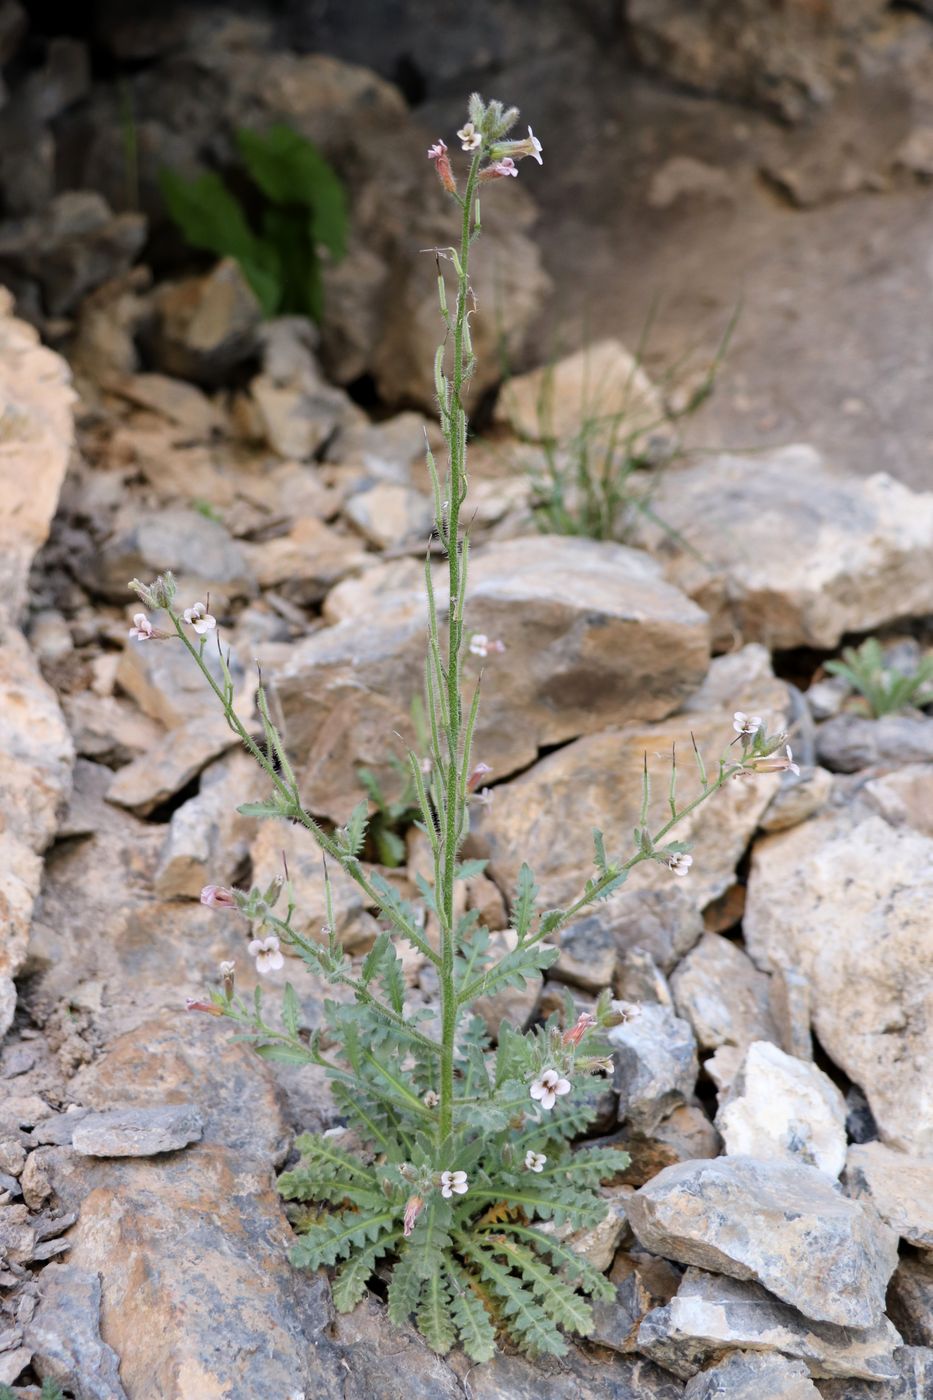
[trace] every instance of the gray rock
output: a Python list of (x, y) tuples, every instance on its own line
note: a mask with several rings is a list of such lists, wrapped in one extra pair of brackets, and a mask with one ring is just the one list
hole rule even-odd
[(683, 1400), (712, 1400), (725, 1395), (731, 1400), (761, 1400), (764, 1395), (770, 1400), (819, 1400), (819, 1393), (808, 1377), (804, 1365), (781, 1356), (734, 1352), (720, 1362), (693, 1378), (686, 1386)]
[(613, 984), (617, 955), (615, 939), (611, 927), (596, 912), (570, 923), (559, 935), (560, 954), (557, 961), (549, 970), (550, 977), (579, 987), (586, 991), (597, 992)]
[(49, 1379), (72, 1390), (77, 1400), (128, 1400), (119, 1375), (119, 1357), (102, 1339), (100, 1333), (101, 1281), (99, 1275), (70, 1263), (53, 1265), (42, 1273), (40, 1304), (26, 1331), (26, 1340), (33, 1353), (33, 1366), (42, 1380)]
[(929, 912), (933, 895), (933, 840), (906, 827), (896, 828), (858, 806), (828, 810), (802, 826), (764, 838), (754, 846), (743, 927), (748, 950), (760, 968), (790, 967), (806, 978), (811, 993), (814, 1030), (827, 1054), (865, 1092), (883, 1140), (892, 1147), (924, 1157), (933, 1151), (933, 1097), (929, 1095), (933, 1050), (927, 1027), (933, 988), (933, 968), (929, 956)]
[(88, 190), (74, 190), (58, 194), (42, 213), (0, 224), (0, 277), (19, 285), (33, 280), (40, 286), (45, 314), (56, 317), (71, 313), (85, 294), (128, 269), (146, 240), (146, 219), (136, 212), (114, 214), (104, 198)]
[(933, 1159), (916, 1157), (892, 1150), (878, 1141), (850, 1147), (845, 1165), (845, 1187), (850, 1197), (870, 1199), (880, 1215), (905, 1241), (922, 1249), (933, 1250)]
[(163, 738), (118, 770), (108, 790), (107, 801), (143, 815), (147, 815), (187, 787), (208, 764), (233, 746), (237, 742), (218, 705), (218, 712), (208, 721), (199, 720), (172, 730)]
[[(615, 1356), (610, 1360), (595, 1363), (592, 1355), (572, 1346), (567, 1355), (559, 1360), (544, 1358), (532, 1361), (520, 1355), (509, 1355), (499, 1352), (489, 1363), (470, 1369), (468, 1377), (472, 1400), (681, 1400), (683, 1389), (682, 1383), (641, 1357)], [(397, 1400), (391, 1391), (384, 1400)], [(398, 1400), (404, 1400), (404, 1392), (398, 1391)]]
[(209, 386), (222, 384), (231, 371), (257, 353), (262, 313), (259, 303), (235, 260), (229, 257), (221, 261), (206, 275), (160, 285), (153, 296), (154, 319), (147, 345), (156, 366), (168, 374)]
[[(734, 644), (735, 634), (777, 648), (835, 646), (846, 632), (870, 630), (902, 616), (929, 611), (933, 521), (933, 493), (917, 494), (883, 473), (860, 479), (831, 470), (814, 449), (799, 445), (772, 450), (753, 458), (725, 455), (666, 472), (652, 503), (655, 511), (678, 535), (646, 527), (645, 542), (668, 560), (668, 576), (709, 612), (717, 642)], [(821, 560), (820, 570), (813, 569), (814, 556)]]
[(208, 590), (216, 598), (229, 599), (254, 593), (257, 584), (241, 548), (223, 525), (193, 509), (177, 506), (146, 514), (127, 510), (116, 521), (113, 532), (100, 548), (78, 563), (82, 583), (93, 593), (125, 606), (131, 598), (126, 584), (135, 576), (145, 581), (166, 570), (175, 572), (182, 595), (187, 588), (200, 590), (201, 601)]
[(735, 1080), (722, 1098), (716, 1120), (727, 1154), (793, 1162), (815, 1166), (835, 1181), (846, 1162), (846, 1103), (840, 1091), (814, 1063), (795, 1059), (770, 1042), (756, 1041), (750, 1046)]
[(933, 1393), (933, 1348), (904, 1346), (895, 1352), (895, 1361), (898, 1373), (896, 1379), (888, 1382), (876, 1383), (858, 1380), (834, 1380), (821, 1383), (818, 1389), (824, 1400), (927, 1400)]
[(193, 1106), (181, 1104), (162, 1107), (116, 1109), (86, 1115), (76, 1124), (72, 1139), (74, 1149), (82, 1155), (98, 1157), (144, 1157), (175, 1151), (201, 1139), (203, 1128), (201, 1116)]
[(778, 1032), (771, 1014), (769, 997), (770, 979), (756, 968), (749, 957), (739, 945), (717, 933), (705, 933), (671, 977), (671, 987), (678, 1013), (690, 1023), (702, 1049), (716, 1049), (725, 1043), (745, 1049), (752, 1041), (778, 1040)]
[(680, 1273), (666, 1262), (644, 1254), (619, 1252), (609, 1275), (616, 1288), (616, 1295), (613, 1301), (593, 1303), (594, 1329), (589, 1335), (589, 1340), (623, 1354), (632, 1354), (642, 1349), (638, 1341), (639, 1326), (648, 1312), (670, 1301), (680, 1284)]
[(434, 515), (433, 503), (427, 495), (411, 487), (388, 482), (375, 484), (353, 495), (344, 508), (344, 513), (370, 544), (379, 549), (394, 549), (417, 544), (424, 548), (430, 536)]
[(619, 1094), (619, 1120), (628, 1122), (634, 1129), (649, 1133), (674, 1109), (685, 1103), (692, 1097), (698, 1073), (696, 1041), (687, 1022), (677, 1017), (669, 1007), (648, 1003), (639, 1008), (635, 1016), (610, 1030), (608, 1037), (613, 1049), (615, 1064), (614, 1087)]
[(761, 829), (768, 832), (783, 830), (801, 823), (825, 806), (831, 797), (833, 789), (833, 775), (826, 769), (818, 766), (801, 770), (799, 775), (787, 774), (761, 820)]
[(815, 1168), (736, 1157), (683, 1163), (666, 1168), (636, 1193), (629, 1205), (630, 1224), (643, 1247), (668, 1258), (742, 1279), (753, 1279), (813, 1320), (860, 1328), (875, 1326), (884, 1312), (885, 1287), (897, 1260), (897, 1238), (872, 1209), (847, 1199)]
[(817, 732), (817, 751), (821, 762), (828, 768), (837, 772), (851, 773), (878, 764), (906, 765), (933, 761), (933, 717), (917, 714), (892, 714), (876, 719), (845, 712), (820, 726)]
[[(476, 757), (491, 766), (497, 780), (535, 760), (539, 749), (638, 715), (642, 720), (667, 715), (699, 682), (708, 664), (705, 617), (661, 579), (657, 566), (643, 554), (613, 543), (535, 536), (493, 545), (471, 556), (467, 622), (470, 632), (504, 642), (506, 656), (467, 656), (468, 689), (484, 664), (487, 678), (473, 746)], [(344, 822), (360, 796), (354, 768), (361, 764), (372, 768), (391, 794), (398, 780), (387, 760), (387, 741), (394, 731), (415, 741), (407, 716), (423, 665), (426, 612), (421, 597), (407, 590), (381, 597), (384, 573), (375, 567), (363, 576), (365, 595), (356, 595), (361, 610), (295, 646), (292, 660), (276, 678), (292, 752), (305, 767), (304, 797), (312, 810)], [(576, 754), (565, 749), (544, 762), (567, 769), (559, 781), (580, 784), (571, 769)], [(441, 617), (447, 605), (438, 580), (437, 600)], [(528, 808), (527, 796), (517, 793), (515, 801)]]
[(872, 1380), (891, 1379), (897, 1374), (892, 1355), (901, 1338), (887, 1317), (865, 1330), (815, 1322), (774, 1297), (758, 1284), (688, 1268), (675, 1297), (647, 1314), (638, 1331), (637, 1345), (640, 1352), (685, 1380), (733, 1348), (764, 1353), (778, 1353), (804, 1362), (811, 1377), (857, 1376)]
[(917, 1256), (902, 1257), (889, 1286), (888, 1306), (891, 1317), (907, 1344), (920, 1347), (933, 1347), (933, 1259), (928, 1252)]
[(928, 798), (933, 784), (933, 764), (911, 764), (871, 779), (860, 789), (865, 799), (892, 826), (906, 826), (926, 836), (933, 837), (933, 806)]

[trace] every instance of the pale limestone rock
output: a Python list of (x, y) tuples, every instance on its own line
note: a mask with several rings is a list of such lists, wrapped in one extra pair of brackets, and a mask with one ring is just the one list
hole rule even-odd
[(870, 1199), (883, 1219), (908, 1243), (926, 1250), (933, 1250), (933, 1157), (922, 1158), (891, 1150), (878, 1141), (850, 1146), (845, 1165), (845, 1188), (852, 1197)]
[(676, 1291), (680, 1281), (680, 1274), (665, 1261), (637, 1252), (619, 1252), (615, 1257), (609, 1278), (616, 1288), (616, 1298), (608, 1302), (593, 1301), (594, 1330), (589, 1335), (590, 1341), (623, 1354), (631, 1354), (637, 1352), (639, 1324), (648, 1312), (668, 1302)]
[(796, 1162), (816, 1167), (835, 1181), (846, 1162), (846, 1103), (840, 1091), (816, 1065), (795, 1059), (772, 1043), (758, 1040), (749, 1046), (742, 1066), (720, 1106), (716, 1120), (727, 1154)]
[(241, 548), (262, 589), (273, 588), (291, 602), (304, 606), (318, 604), (333, 586), (346, 576), (366, 567), (371, 559), (354, 536), (342, 533), (313, 516), (302, 516), (294, 521), (288, 533), (255, 543), (245, 543)]
[(674, 1109), (685, 1103), (692, 1097), (698, 1073), (696, 1042), (688, 1023), (674, 1015), (670, 1007), (648, 1003), (637, 1009), (637, 1014), (607, 1032), (615, 1062), (614, 1087), (619, 1094), (619, 1120), (642, 1132), (651, 1132)]
[[(193, 722), (212, 724), (222, 712), (220, 703), (207, 684), (193, 659), (177, 640), (136, 642), (128, 637), (116, 671), (116, 682), (136, 703), (143, 712), (169, 729), (175, 729)], [(235, 707), (245, 723), (249, 723), (256, 682), (255, 671), (245, 668), (234, 651), (228, 660), (235, 687)], [(215, 681), (222, 686), (223, 678), (215, 644), (205, 647), (204, 660)], [(166, 619), (163, 613), (154, 613), (150, 617), (154, 627), (165, 629)]]
[(237, 738), (226, 723), (218, 705), (216, 714), (210, 719), (199, 719), (171, 730), (157, 742), (116, 773), (107, 794), (108, 801), (143, 815), (148, 814), (182, 790), (213, 760), (237, 743)]
[(897, 1373), (892, 1358), (900, 1337), (887, 1317), (864, 1330), (813, 1321), (774, 1297), (755, 1282), (741, 1281), (692, 1267), (687, 1269), (675, 1297), (646, 1316), (639, 1330), (637, 1345), (641, 1352), (686, 1381), (700, 1368), (732, 1349), (780, 1354), (803, 1361), (812, 1377), (853, 1376), (873, 1380), (890, 1379)]
[(897, 1374), (894, 1380), (882, 1383), (859, 1380), (830, 1380), (820, 1383), (819, 1391), (824, 1400), (926, 1400), (933, 1392), (933, 1348), (905, 1345), (896, 1349), (894, 1359)]
[(223, 383), (233, 367), (256, 353), (262, 314), (260, 304), (234, 258), (221, 259), (208, 274), (160, 285), (152, 295), (156, 319), (151, 346), (158, 367), (167, 373), (208, 385)]
[[(486, 672), (474, 747), (476, 758), (490, 764), (497, 780), (531, 762), (539, 749), (637, 715), (650, 720), (667, 714), (699, 683), (708, 659), (704, 616), (661, 580), (653, 560), (622, 546), (585, 540), (536, 536), (492, 546), (471, 558), (467, 623), (470, 633), (504, 641), (505, 657), (468, 655), (465, 666), (467, 695), (482, 669)], [(409, 711), (412, 699), (421, 692), (426, 625), (425, 611), (407, 591), (397, 602), (392, 598), (317, 633), (295, 646), (293, 658), (276, 679), (291, 750), (304, 769), (304, 791), (311, 810), (343, 822), (359, 797), (353, 768), (364, 763), (391, 791), (396, 780), (385, 758), (396, 733), (413, 740)], [(379, 585), (375, 569), (364, 581), (366, 592)], [(438, 608), (443, 618), (447, 600), (438, 588)]]
[(635, 357), (617, 340), (605, 340), (588, 346), (562, 360), (508, 380), (500, 393), (496, 413), (500, 421), (506, 422), (519, 437), (532, 441), (555, 440), (563, 444), (577, 438), (585, 427), (599, 426), (608, 438), (617, 419), (620, 425), (617, 431), (619, 441), (628, 441), (630, 435), (646, 434), (663, 426), (666, 419), (661, 395)]
[(41, 1273), (41, 1296), (37, 1310), (29, 1322), (26, 1333), (35, 1369), (40, 1376), (73, 1387), (78, 1400), (127, 1400), (126, 1392), (120, 1382), (119, 1358), (113, 1349), (103, 1342), (100, 1333), (101, 1281), (97, 1272), (84, 1270), (71, 1263), (58, 1263)]
[(778, 1033), (771, 1014), (769, 1001), (770, 979), (756, 968), (748, 956), (738, 944), (716, 933), (705, 933), (697, 945), (688, 953), (671, 978), (671, 987), (678, 1012), (691, 1024), (701, 1049), (714, 1049), (726, 1044), (744, 1048), (756, 1040), (777, 1040)]
[(883, 473), (860, 479), (832, 471), (814, 449), (796, 444), (753, 458), (727, 454), (666, 472), (652, 505), (671, 531), (646, 527), (645, 538), (668, 563), (668, 576), (710, 613), (716, 639), (732, 641), (736, 634), (775, 648), (834, 647), (846, 632), (871, 630), (898, 617), (929, 612), (933, 598), (933, 493), (915, 493)]
[(607, 1201), (606, 1215), (596, 1224), (576, 1231), (569, 1225), (557, 1226), (551, 1221), (545, 1221), (536, 1226), (542, 1233), (549, 1234), (564, 1242), (600, 1272), (606, 1272), (612, 1263), (615, 1253), (626, 1237), (631, 1238), (627, 1217), (627, 1209), (633, 1195), (632, 1187), (624, 1185), (601, 1188), (600, 1193)]
[(769, 832), (784, 830), (803, 822), (827, 805), (833, 790), (833, 776), (827, 769), (818, 766), (801, 771), (800, 775), (787, 774), (788, 781), (783, 781), (762, 817), (760, 824), (762, 830)]
[(143, 1108), (116, 1108), (83, 1116), (75, 1127), (72, 1139), (73, 1149), (83, 1156), (104, 1157), (146, 1157), (178, 1150), (200, 1140), (203, 1132), (203, 1123), (197, 1110), (189, 1103)]
[(933, 838), (933, 802), (930, 797), (933, 790), (933, 763), (927, 764), (911, 764), (871, 779), (865, 783), (862, 792), (865, 798), (891, 826), (905, 826)]
[(155, 892), (165, 898), (181, 897), (198, 898), (205, 884), (230, 885), (242, 865), (256, 831), (255, 820), (241, 815), (236, 809), (244, 803), (257, 800), (264, 789), (264, 778), (252, 757), (242, 750), (235, 750), (204, 771), (198, 794), (174, 810), (154, 878)]
[(409, 487), (388, 482), (375, 484), (352, 495), (344, 508), (344, 514), (370, 544), (379, 549), (403, 548), (417, 544), (427, 547), (434, 520), (434, 508), (431, 499), (422, 492)]
[(106, 390), (138, 406), (152, 411), (197, 437), (209, 438), (214, 431), (220, 429), (223, 421), (219, 409), (196, 386), (183, 380), (157, 373), (145, 373), (129, 375), (106, 375), (101, 384)]
[(933, 1152), (933, 1053), (927, 1028), (933, 1021), (933, 976), (929, 956), (929, 910), (933, 892), (933, 840), (907, 828), (896, 828), (857, 807), (830, 811), (797, 828), (765, 838), (754, 847), (744, 928), (747, 947), (759, 966), (794, 968), (806, 977), (812, 991), (813, 1026), (825, 1051), (864, 1090), (884, 1141), (901, 1150), (922, 1155)]
[(728, 1395), (731, 1400), (761, 1400), (766, 1394), (769, 1400), (819, 1400), (819, 1392), (810, 1380), (803, 1364), (778, 1355), (765, 1355), (753, 1353), (733, 1352), (723, 1360), (690, 1380), (684, 1392), (684, 1400), (714, 1400), (723, 1395)]
[[(761, 647), (739, 655), (715, 660), (703, 685), (678, 714), (656, 724), (632, 724), (587, 736), (550, 755), (504, 787), (496, 787), (493, 805), (475, 815), (471, 840), (479, 853), (490, 857), (489, 872), (503, 890), (514, 892), (521, 863), (526, 860), (534, 871), (545, 907), (555, 907), (577, 897), (592, 872), (592, 847), (587, 840), (554, 841), (552, 813), (557, 813), (569, 833), (602, 829), (610, 859), (631, 854), (631, 830), (640, 820), (643, 758), (647, 752), (654, 784), (649, 819), (655, 829), (667, 819), (668, 755), (676, 747), (682, 800), (698, 791), (697, 773), (690, 759), (693, 736), (710, 769), (735, 738), (731, 716), (736, 707), (766, 716), (772, 730), (783, 726), (786, 688), (761, 666)], [(672, 836), (691, 843), (694, 862), (687, 879), (678, 879), (663, 865), (648, 861), (633, 869), (624, 887), (586, 914), (615, 931), (619, 948), (643, 945), (666, 970), (697, 940), (697, 912), (732, 885), (735, 869), (778, 783), (777, 775), (761, 775), (753, 779), (732, 782), (681, 822)]]
[[(497, 993), (480, 997), (471, 1005), (471, 1012), (483, 1019), (490, 1035), (495, 1038), (503, 1020), (516, 1029), (523, 1029), (533, 1012), (538, 1001), (543, 983), (543, 977), (539, 972), (525, 978), (524, 988), (506, 988)], [(517, 945), (517, 939), (513, 929), (492, 934), (489, 946), (489, 958), (498, 960)]]
[(884, 1310), (885, 1288), (897, 1261), (897, 1238), (872, 1209), (847, 1199), (815, 1168), (743, 1157), (724, 1157), (709, 1161), (690, 1161), (666, 1168), (637, 1192), (629, 1204), (629, 1220), (639, 1242), (654, 1254), (744, 1280), (753, 1279), (809, 1318), (846, 1327), (869, 1328), (879, 1323)]
[(854, 713), (846, 712), (822, 724), (817, 732), (817, 752), (822, 763), (835, 772), (851, 773), (879, 764), (894, 765), (930, 764), (933, 760), (933, 719), (921, 713), (888, 714), (876, 719)]
[(134, 600), (127, 583), (136, 576), (146, 583), (160, 573), (173, 571), (179, 588), (178, 603), (182, 610), (210, 592), (213, 602), (253, 595), (257, 585), (241, 547), (224, 525), (187, 506), (175, 505), (141, 515), (137, 506), (127, 505), (117, 513), (110, 536), (80, 564), (80, 579), (90, 591), (118, 604), (129, 605)]

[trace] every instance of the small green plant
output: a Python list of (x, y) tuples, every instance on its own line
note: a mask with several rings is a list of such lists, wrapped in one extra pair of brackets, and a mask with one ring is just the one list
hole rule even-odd
[[(42, 1384), (40, 1395), (40, 1400), (64, 1400), (63, 1392), (56, 1382), (46, 1379)], [(18, 1393), (5, 1384), (0, 1384), (0, 1400), (18, 1400), (22, 1392)]]
[(395, 773), (401, 794), (395, 799), (388, 797), (375, 774), (367, 768), (357, 768), (357, 775), (375, 808), (369, 819), (367, 835), (373, 846), (376, 859), (379, 863), (390, 868), (396, 868), (404, 864), (406, 857), (406, 846), (402, 832), (417, 822), (420, 816), (416, 792), (408, 764), (392, 754), (387, 761)]
[(887, 664), (882, 646), (876, 638), (869, 638), (857, 648), (847, 647), (843, 649), (842, 660), (827, 661), (824, 669), (845, 680), (853, 690), (863, 697), (872, 715), (877, 718), (911, 706), (920, 707), (933, 701), (933, 655), (925, 656), (914, 670), (906, 671)]
[[(639, 385), (647, 327), (624, 389), (622, 407), (611, 413), (595, 412), (600, 386), (584, 382), (579, 409), (579, 426), (570, 434), (554, 432), (555, 378), (552, 365), (543, 376), (536, 409), (538, 423), (535, 438), (541, 449), (541, 461), (529, 468), (534, 495), (533, 510), (538, 525), (545, 533), (624, 541), (633, 534), (639, 515), (674, 533), (654, 511), (651, 503), (661, 479), (663, 467), (678, 449), (671, 433), (677, 422), (694, 414), (712, 393), (720, 363), (725, 356), (738, 312), (732, 316), (715, 354), (699, 383), (686, 395), (682, 403), (651, 416)], [(678, 373), (676, 366), (666, 378), (674, 384)]]
[(279, 123), (261, 133), (244, 129), (237, 132), (237, 142), (245, 173), (258, 193), (258, 229), (251, 225), (246, 210), (217, 173), (209, 172), (189, 181), (173, 170), (162, 170), (159, 183), (171, 217), (191, 246), (236, 259), (267, 316), (290, 311), (320, 321), (323, 309), (320, 249), (337, 261), (345, 254), (348, 218), (344, 188), (337, 175), (315, 146), (290, 128)]
[[(131, 637), (180, 641), (214, 693), (231, 727), (267, 777), (271, 795), (238, 809), (248, 815), (300, 823), (322, 849), (327, 920), (319, 939), (305, 936), (294, 924), (295, 901), (286, 875), (250, 892), (207, 885), (201, 902), (243, 916), (252, 935), (248, 948), (261, 975), (283, 969), (285, 948), (331, 984), (353, 994), (325, 1003), (324, 1026), (305, 1027), (298, 994), (286, 983), (280, 1017), (267, 1013), (260, 987), (248, 1001), (236, 993), (234, 963), (221, 965), (221, 984), (188, 1008), (227, 1019), (267, 1059), (325, 1068), (347, 1128), (343, 1145), (332, 1135), (299, 1139), (300, 1161), (279, 1179), (299, 1237), (290, 1256), (298, 1267), (334, 1267), (334, 1304), (347, 1311), (361, 1299), (375, 1270), (388, 1280), (388, 1315), (399, 1324), (413, 1318), (424, 1337), (441, 1354), (458, 1340), (474, 1362), (487, 1360), (501, 1334), (529, 1353), (563, 1354), (567, 1332), (588, 1333), (592, 1327), (591, 1298), (610, 1298), (608, 1282), (549, 1228), (591, 1226), (606, 1214), (599, 1187), (625, 1171), (625, 1152), (576, 1144), (594, 1121), (596, 1099), (612, 1066), (608, 1033), (629, 1011), (604, 992), (591, 1014), (555, 1016), (524, 1034), (503, 1023), (494, 1046), (474, 1008), (478, 999), (523, 987), (558, 958), (557, 937), (583, 910), (621, 888), (633, 868), (650, 861), (683, 878), (693, 859), (671, 833), (680, 822), (733, 778), (794, 768), (784, 734), (768, 737), (758, 717), (735, 714), (736, 737), (711, 775), (694, 745), (699, 789), (682, 801), (673, 754), (661, 818), (653, 818), (646, 756), (640, 817), (629, 851), (613, 856), (601, 831), (593, 831), (594, 871), (577, 898), (559, 908), (542, 907), (532, 870), (523, 864), (511, 900), (511, 947), (494, 947), (475, 910), (458, 913), (457, 884), (481, 873), (486, 862), (462, 857), (477, 785), (487, 768), (472, 757), (480, 685), (464, 695), (462, 662), (467, 647), (483, 656), (503, 650), (496, 641), (465, 630), (468, 565), (465, 387), (472, 373), (470, 253), (480, 230), (480, 186), (517, 175), (517, 158), (541, 158), (537, 138), (506, 139), (518, 113), (473, 95), (459, 139), (471, 158), (462, 195), (441, 140), (428, 153), (460, 216), (459, 246), (437, 250), (453, 269), (457, 296), (452, 308), (440, 269), (438, 291), (445, 336), (435, 359), (436, 396), (448, 455), (443, 483), (429, 451), (436, 531), (447, 565), (447, 597), (438, 599), (427, 559), (426, 752), (407, 755), (418, 820), (433, 857), (433, 881), (419, 877), (420, 909), (362, 860), (369, 818), (365, 799), (337, 831), (326, 831), (308, 811), (260, 677), (256, 693), (261, 732), (253, 733), (236, 712), (229, 659), (219, 641), (213, 668), (205, 650), (217, 624), (201, 602), (180, 612), (171, 575), (133, 587), (145, 607), (165, 610), (165, 630), (138, 612)], [(358, 886), (384, 926), (364, 959), (353, 963), (337, 937), (328, 868), (337, 864)], [(399, 937), (413, 945), (436, 973), (440, 1005), (409, 1010)], [(436, 943), (424, 936), (425, 909), (437, 931)]]

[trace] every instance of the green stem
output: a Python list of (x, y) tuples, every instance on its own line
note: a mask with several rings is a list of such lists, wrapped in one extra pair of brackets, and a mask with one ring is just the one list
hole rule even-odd
[(481, 154), (478, 150), (472, 162), (463, 199), (450, 404), (449, 473), (446, 531), (443, 519), (437, 522), (439, 530), (446, 534), (449, 586), (446, 685), (446, 820), (443, 834), (442, 887), (438, 904), (441, 939), (440, 991), (441, 997), (441, 1058), (439, 1092), (438, 1141), (443, 1143), (452, 1129), (454, 1089), (454, 1046), (459, 1003), (454, 982), (455, 924), (454, 904), (456, 855), (463, 825), (464, 799), (460, 786), (461, 702), (462, 587), (466, 584), (461, 566), (459, 520), (465, 485), (466, 416), (461, 397), (465, 379), (465, 333), (469, 287), (468, 278), (474, 204)]

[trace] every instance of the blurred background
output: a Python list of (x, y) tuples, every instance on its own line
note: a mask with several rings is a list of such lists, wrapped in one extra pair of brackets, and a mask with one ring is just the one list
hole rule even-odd
[[(517, 189), (491, 189), (485, 203), (495, 230), (497, 368), (488, 365), (476, 402), (501, 377), (611, 335), (637, 351), (656, 381), (692, 386), (729, 338), (715, 389), (683, 428), (687, 443), (743, 449), (806, 439), (848, 471), (887, 471), (918, 488), (933, 486), (933, 395), (929, 392), (933, 146), (933, 4), (862, 0), (379, 0), (159, 4), (3, 0), (0, 6), (0, 280), (14, 291), (18, 310), (87, 373), (159, 370), (213, 386), (231, 383), (249, 360), (250, 337), (231, 303), (223, 354), (178, 345), (179, 279), (212, 268), (219, 252), (263, 262), (255, 233), (265, 214), (240, 135), (282, 126), (313, 143), (345, 188), (346, 224), (319, 240), (319, 284), (311, 292), (325, 372), (371, 412), (430, 406), (431, 323), (416, 335), (424, 282), (415, 252), (444, 238), (447, 214), (423, 153), (427, 140), (452, 139), (471, 88), (518, 104), (544, 146), (544, 168), (524, 163)], [(235, 235), (228, 207), (192, 208), (186, 193), (208, 172), (246, 214), (248, 249), (206, 245)], [(110, 298), (110, 344), (101, 344), (101, 303)], [(284, 224), (270, 241), (295, 252)], [(252, 289), (263, 297), (262, 269), (253, 266)]]

